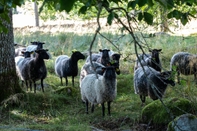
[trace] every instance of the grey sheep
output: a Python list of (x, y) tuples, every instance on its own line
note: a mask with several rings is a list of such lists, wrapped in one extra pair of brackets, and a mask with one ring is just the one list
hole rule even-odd
[(153, 68), (157, 71), (161, 72), (162, 66), (161, 67), (161, 62), (159, 57), (159, 53), (160, 53), (162, 49), (155, 49), (151, 50), (148, 50), (152, 53), (148, 54), (145, 54), (139, 55), (139, 61), (137, 58), (134, 69), (135, 70), (140, 67), (143, 66), (149, 66)]
[[(92, 61), (94, 61), (100, 63), (105, 66), (114, 66), (114, 67), (116, 70), (117, 75), (119, 75), (120, 74), (119, 63), (120, 58), (121, 54), (119, 54), (107, 49), (99, 49), (100, 52), (99, 53), (95, 53), (91, 54), (92, 56)], [(88, 62), (90, 62), (90, 56), (88, 56), (86, 60), (86, 64)]]
[(21, 54), (24, 56), (16, 56), (15, 59), (16, 72), (18, 76), (22, 81), (22, 85), (23, 87), (23, 83), (24, 81), (21, 75), (20, 68), (22, 65), (23, 61), (25, 58), (29, 58), (32, 52), (26, 51), (21, 51)]
[(34, 93), (36, 93), (36, 81), (41, 80), (41, 85), (43, 93), (44, 91), (43, 80), (46, 78), (47, 74), (47, 70), (45, 64), (44, 59), (49, 59), (49, 55), (47, 53), (48, 50), (41, 49), (39, 50), (35, 50), (36, 54), (35, 58), (33, 58), (29, 57), (22, 60), (20, 65), (19, 68), (21, 76), (21, 79), (25, 81), (27, 89), (28, 91), (28, 81), (30, 85), (30, 90), (32, 90), (31, 84), (33, 83), (34, 85)]
[(134, 76), (134, 86), (135, 94), (139, 94), (140, 96), (141, 102), (142, 100), (142, 106), (145, 102), (146, 98), (146, 96), (150, 96), (151, 99), (156, 100), (162, 98), (164, 94), (168, 84), (170, 84), (173, 86), (175, 86), (175, 82), (171, 79), (171, 71), (159, 72), (152, 68), (147, 66), (142, 66), (144, 67), (140, 67), (135, 71)]
[(197, 83), (197, 76), (196, 78), (197, 72), (197, 55), (188, 53), (189, 52), (178, 52), (173, 55), (171, 59), (170, 66), (171, 71), (176, 71), (177, 73), (177, 78), (179, 85), (180, 83), (180, 74), (187, 75), (194, 75), (195, 80)]
[(103, 68), (106, 67), (101, 64), (97, 62), (92, 61), (94, 62), (92, 62), (93, 66), (93, 68), (90, 62), (84, 64), (81, 69), (80, 76), (80, 81), (79, 79), (80, 83), (81, 83), (81, 82), (86, 75), (90, 74), (94, 74), (96, 70), (97, 75), (98, 74), (103, 75)]
[(81, 82), (80, 88), (81, 90), (81, 96), (82, 100), (86, 103), (86, 112), (88, 115), (88, 103), (91, 103), (91, 112), (94, 112), (94, 105), (97, 104), (101, 104), (102, 106), (102, 115), (105, 116), (105, 108), (104, 103), (107, 102), (108, 108), (108, 115), (110, 115), (110, 105), (112, 101), (116, 98), (117, 92), (117, 86), (116, 73), (114, 67), (108, 66), (110, 67), (104, 67), (103, 70), (105, 70), (103, 75), (98, 75), (98, 79), (95, 74), (90, 74), (84, 77), (84, 78)]
[(26, 51), (26, 46), (21, 45), (17, 44), (14, 44), (15, 48), (15, 57), (19, 56), (23, 56), (23, 53), (22, 52)]
[(70, 76), (72, 76), (72, 84), (74, 87), (74, 76), (75, 78), (78, 74), (78, 60), (83, 59), (85, 59), (85, 57), (81, 52), (77, 51), (73, 51), (71, 57), (69, 57), (66, 55), (61, 55), (56, 58), (55, 63), (55, 72), (60, 78), (62, 86), (63, 85), (62, 81), (62, 77), (64, 77), (66, 80), (66, 86), (68, 85), (68, 81), (67, 77)]

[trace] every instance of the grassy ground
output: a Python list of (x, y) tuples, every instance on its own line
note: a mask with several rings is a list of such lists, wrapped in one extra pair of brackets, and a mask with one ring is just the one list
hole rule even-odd
[[(32, 41), (40, 41), (45, 42), (44, 48), (48, 48), (53, 57), (51, 60), (46, 61), (46, 65), (48, 70), (48, 77), (44, 80), (45, 86), (45, 91), (44, 93), (39, 90), (39, 81), (38, 84), (38, 90), (36, 94), (30, 91), (29, 91), (24, 94), (17, 94), (6, 101), (5, 101), (3, 106), (1, 106), (0, 123), (0, 130), (27, 130), (64, 131), (85, 131), (102, 129), (103, 130), (127, 130), (125, 129), (142, 130), (139, 126), (141, 119), (141, 114), (142, 108), (140, 99), (138, 95), (134, 94), (133, 83), (133, 71), (135, 56), (132, 40), (128, 34), (121, 38), (121, 34), (103, 33), (112, 41), (118, 41), (114, 42), (119, 49), (121, 54), (121, 75), (117, 76), (118, 83), (117, 86), (117, 96), (114, 102), (112, 102), (111, 109), (111, 116), (102, 117), (101, 105), (96, 106), (94, 113), (85, 114), (85, 106), (81, 100), (79, 85), (79, 76), (75, 78), (75, 87), (71, 87), (71, 80), (69, 77), (69, 86), (60, 86), (60, 79), (54, 74), (54, 62), (56, 57), (61, 54), (71, 55), (71, 50), (76, 49), (85, 53), (88, 51), (89, 45), (92, 39), (93, 34), (89, 34), (61, 33), (52, 33), (34, 32), (30, 32), (23, 30), (21, 31), (15, 30), (15, 42), (23, 45), (27, 45)], [(172, 36), (165, 34), (161, 34), (154, 37), (146, 38), (146, 44), (152, 48), (161, 48), (162, 50), (161, 59), (163, 68), (169, 71), (169, 66), (170, 60), (173, 54), (179, 51), (187, 51), (193, 53), (195, 53), (197, 49), (197, 38), (193, 36), (186, 37), (178, 36)], [(193, 80), (193, 76), (186, 77), (182, 76), (183, 85), (169, 86), (164, 97), (164, 99), (172, 97), (178, 97), (189, 98), (191, 101), (196, 102), (197, 90)], [(97, 52), (101, 48), (108, 48), (118, 52), (107, 40), (99, 36), (94, 44), (93, 51)], [(85, 61), (79, 60), (79, 69), (83, 65)], [(146, 104), (151, 103), (151, 99), (147, 98)], [(143, 38), (139, 37), (139, 39), (145, 43)], [(144, 50), (148, 53), (148, 48)], [(23, 88), (25, 92), (27, 90)]]

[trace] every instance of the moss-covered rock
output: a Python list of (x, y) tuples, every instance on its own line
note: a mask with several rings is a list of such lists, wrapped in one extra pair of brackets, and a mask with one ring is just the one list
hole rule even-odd
[(164, 104), (164, 105), (162, 104), (160, 100), (153, 101), (153, 102), (145, 106), (142, 110), (142, 121), (145, 122), (153, 121), (153, 123), (160, 124), (166, 124), (168, 123), (177, 116), (187, 113), (191, 113), (193, 108), (192, 104), (188, 99), (182, 98), (171, 98), (163, 100)]
[(168, 126), (167, 131), (196, 131), (197, 129), (197, 120), (196, 116), (195, 116), (191, 114), (184, 114), (182, 115), (177, 117), (172, 121), (168, 124)]
[(77, 92), (77, 89), (73, 87), (69, 86), (59, 86), (58, 89), (55, 90), (54, 93), (61, 94), (66, 94), (71, 96), (75, 96)]

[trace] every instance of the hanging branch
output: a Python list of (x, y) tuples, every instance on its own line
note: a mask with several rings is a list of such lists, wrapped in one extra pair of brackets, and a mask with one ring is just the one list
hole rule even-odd
[(99, 6), (98, 9), (97, 20), (97, 24), (98, 26), (96, 30), (92, 41), (90, 45), (89, 51), (90, 57), (90, 63), (93, 68), (94, 71), (97, 78), (98, 80), (98, 75), (92, 62), (92, 50), (91, 52), (92, 48), (92, 47), (94, 43), (98, 33), (99, 33), (100, 29), (101, 29), (100, 22), (99, 20), (102, 9), (102, 3), (99, 3), (98, 6)]

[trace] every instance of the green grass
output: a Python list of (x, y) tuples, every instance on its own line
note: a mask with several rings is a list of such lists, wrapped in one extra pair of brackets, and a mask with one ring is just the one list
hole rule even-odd
[[(111, 105), (111, 110), (112, 116), (108, 116), (102, 117), (102, 113), (101, 106), (99, 105), (95, 107), (95, 112), (87, 114), (85, 112), (85, 104), (82, 103), (80, 94), (79, 81), (79, 74), (75, 79), (75, 87), (71, 87), (71, 79), (69, 76), (69, 84), (66, 88), (64, 81), (64, 86), (61, 86), (59, 78), (54, 74), (54, 62), (56, 57), (61, 54), (71, 55), (71, 50), (75, 49), (85, 53), (87, 53), (88, 49), (93, 37), (93, 34), (60, 33), (55, 33), (31, 32), (24, 30), (14, 32), (15, 38), (15, 42), (23, 45), (27, 45), (32, 41), (40, 41), (45, 42), (44, 48), (48, 48), (52, 55), (52, 59), (46, 61), (48, 72), (47, 78), (44, 80), (45, 86), (45, 91), (43, 94), (39, 89), (35, 95), (32, 91), (28, 91), (23, 97), (17, 98), (19, 102), (15, 105), (14, 98), (6, 102), (1, 108), (0, 125), (0, 129), (5, 130), (17, 129), (20, 130), (25, 129), (53, 131), (88, 131), (96, 128), (106, 130), (120, 130), (129, 129), (137, 123), (141, 121), (141, 113), (143, 108), (140, 99), (138, 95), (134, 94), (133, 81), (133, 70), (135, 58), (135, 52), (131, 37), (127, 34), (116, 42), (115, 43), (119, 48), (122, 55), (120, 68), (121, 70), (121, 75), (117, 76), (117, 96), (115, 100)], [(147, 45), (152, 48), (161, 48), (162, 50), (161, 59), (163, 68), (169, 71), (170, 60), (173, 54), (179, 51), (187, 51), (193, 53), (195, 53), (197, 49), (197, 38), (193, 36), (186, 37), (163, 35), (159, 35), (155, 37), (146, 38)], [(193, 80), (194, 76), (181, 76), (184, 84), (173, 87), (169, 86), (165, 94), (164, 99), (175, 97), (181, 97), (189, 99), (191, 102), (196, 103), (197, 97), (197, 90)], [(108, 48), (117, 51), (107, 40), (100, 36), (96, 40), (92, 50), (96, 52), (101, 48)], [(122, 34), (110, 33), (104, 33), (109, 40), (113, 41), (117, 40)], [(79, 62), (79, 71), (85, 61), (81, 60)], [(147, 97), (146, 104), (152, 103), (151, 99)], [(144, 50), (148, 53), (148, 48)], [(138, 38), (144, 41), (141, 37)], [(27, 90), (23, 88), (25, 92)]]

